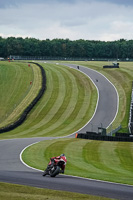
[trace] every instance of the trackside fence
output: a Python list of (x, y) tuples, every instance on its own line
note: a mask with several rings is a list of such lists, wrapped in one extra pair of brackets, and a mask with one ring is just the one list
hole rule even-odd
[(132, 83), (132, 87), (131, 100), (130, 109), (129, 122), (129, 130), (130, 134), (132, 134), (133, 136), (133, 81)]
[(76, 138), (86, 139), (95, 140), (110, 141), (118, 141), (129, 142), (133, 142), (133, 137), (127, 137), (125, 136), (126, 137), (121, 136), (123, 137), (119, 136), (116, 137), (112, 136), (107, 136), (95, 134), (91, 133), (93, 134), (80, 133), (77, 133), (76, 136)]

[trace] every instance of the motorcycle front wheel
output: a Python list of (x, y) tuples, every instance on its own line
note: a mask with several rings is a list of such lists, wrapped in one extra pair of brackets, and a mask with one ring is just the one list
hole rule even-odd
[(53, 177), (54, 177), (59, 174), (60, 168), (59, 166), (55, 166), (53, 171), (52, 169), (50, 172), (50, 176)]

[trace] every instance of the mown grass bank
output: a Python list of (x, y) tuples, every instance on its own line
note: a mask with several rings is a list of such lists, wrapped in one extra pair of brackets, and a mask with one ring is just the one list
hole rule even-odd
[(31, 64), (28, 67), (28, 63), (12, 62), (0, 62), (0, 77), (1, 75), (0, 82), (0, 91), (1, 95), (0, 102), (0, 127), (4, 127), (10, 124), (18, 119), (23, 112), (24, 110), (32, 101), (37, 95), (41, 87), (41, 73), (39, 68), (33, 64)]
[(44, 67), (46, 74), (47, 81), (45, 94), (43, 96), (28, 116), (27, 120), (19, 127), (14, 130), (4, 134), (0, 135), (0, 138), (7, 138), (30, 137), (53, 136), (59, 136), (68, 135), (76, 131), (80, 128), (85, 125), (92, 116), (94, 112), (97, 99), (97, 92), (95, 86), (91, 82), (89, 78), (76, 70), (63, 66), (58, 66), (54, 64), (46, 64), (42, 63), (41, 65)]
[(29, 165), (35, 168), (43, 170), (45, 169), (50, 158), (51, 157), (60, 155), (61, 153), (65, 153), (67, 157), (68, 162), (66, 168), (65, 174), (78, 176), (108, 181), (129, 184), (133, 185), (133, 143), (127, 142), (112, 142), (96, 141), (80, 139), (57, 139), (59, 140), (45, 141), (41, 142), (37, 144), (31, 146), (25, 150), (22, 156), (23, 160)]
[(100, 197), (89, 195), (87, 195), (75, 193), (62, 191), (57, 191), (53, 190), (36, 188), (32, 187), (19, 185), (13, 184), (4, 183), (0, 183), (0, 199), (3, 200), (40, 200), (75, 200), (79, 199), (90, 200), (112, 200), (109, 198)]

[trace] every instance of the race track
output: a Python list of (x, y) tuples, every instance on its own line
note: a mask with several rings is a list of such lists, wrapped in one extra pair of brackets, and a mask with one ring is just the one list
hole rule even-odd
[[(42, 177), (42, 172), (26, 167), (20, 160), (20, 154), (23, 149), (30, 144), (44, 140), (55, 139), (53, 138), (29, 138), (27, 139), (21, 139), (1, 140), (0, 143), (0, 182), (4, 182), (15, 183), (24, 185), (28, 185), (36, 187), (53, 189), (56, 190), (62, 190), (81, 193), (107, 197), (124, 200), (131, 200), (133, 196), (133, 186), (124, 185), (93, 180), (86, 179), (75, 177), (70, 176), (60, 175), (55, 178), (47, 177)], [(98, 124), (101, 123), (103, 124), (103, 127), (107, 127), (113, 121), (115, 117), (117, 112), (118, 100), (118, 96), (116, 91), (113, 85), (103, 76), (95, 71), (85, 68), (80, 66), (84, 73), (87, 73), (97, 87), (99, 92), (99, 98), (97, 107), (93, 117), (89, 123), (82, 129), (79, 131), (83, 132), (91, 128), (90, 123)], [(76, 67), (72, 65), (68, 67)], [(98, 79), (98, 82), (95, 80)]]
[[(78, 70), (82, 72), (88, 76), (92, 81), (96, 87), (98, 92), (98, 100), (96, 109), (94, 114), (92, 118), (79, 132), (85, 133), (87, 131), (93, 131), (97, 132), (99, 127), (107, 128), (113, 121), (114, 120), (118, 110), (118, 106), (119, 100), (118, 94), (115, 88), (107, 78), (98, 72), (94, 70), (82, 66), (78, 66), (79, 68)], [(77, 66), (70, 64), (66, 64), (66, 66), (72, 67), (77, 69)]]

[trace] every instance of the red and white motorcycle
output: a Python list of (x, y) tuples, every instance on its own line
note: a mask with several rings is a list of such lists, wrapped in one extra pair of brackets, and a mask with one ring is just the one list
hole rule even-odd
[(61, 154), (63, 155), (57, 157), (53, 157), (51, 158), (49, 163), (46, 169), (43, 174), (43, 176), (50, 175), (52, 177), (54, 177), (60, 173), (64, 173), (64, 171), (67, 160), (64, 154)]

